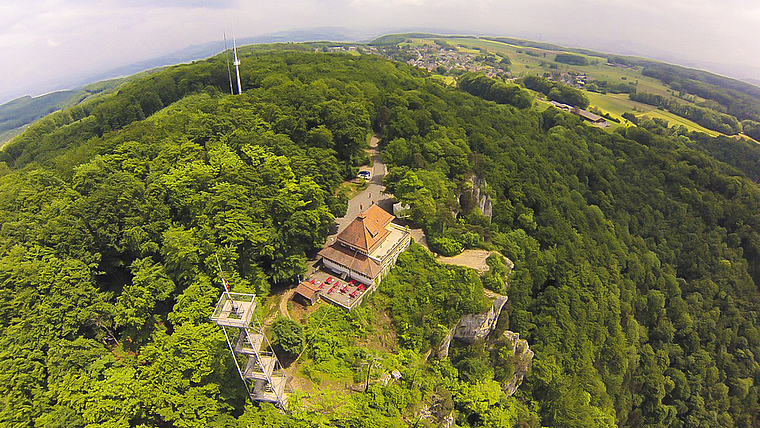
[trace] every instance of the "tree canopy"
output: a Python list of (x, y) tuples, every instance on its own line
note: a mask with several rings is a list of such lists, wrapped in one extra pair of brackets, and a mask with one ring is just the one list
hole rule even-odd
[[(759, 368), (760, 192), (756, 183), (759, 148), (651, 123), (607, 133), (551, 108), (543, 112), (490, 102), (429, 79), (424, 71), (372, 57), (313, 53), (310, 45), (241, 49), (244, 94), (230, 97), (223, 57), (173, 67), (127, 84), (114, 94), (44, 117), (0, 153), (0, 424), (21, 427), (168, 426), (409, 427), (423, 407), (453, 412), (460, 427), (547, 426), (753, 427), (758, 423)], [(341, 182), (354, 176), (370, 132), (381, 132), (387, 190), (409, 206), (413, 221), (424, 228), (433, 251), (480, 247), (498, 250), (516, 264), (503, 290), (510, 297), (501, 321), (527, 339), (535, 353), (532, 370), (515, 397), (504, 398), (499, 389), (511, 370), (499, 343), (478, 344), (442, 361), (424, 355), (461, 316), (488, 308), (482, 282), (494, 289), (503, 277), (481, 279), (471, 270), (440, 265), (416, 244), (404, 253), (377, 293), (351, 314), (323, 306), (304, 320), (307, 366), (300, 373), (318, 385), (371, 380), (366, 393), (326, 394), (305, 406), (295, 396), (291, 414), (281, 414), (269, 405), (249, 406), (221, 334), (208, 318), (217, 298), (216, 255), (235, 288), (268, 299), (271, 287), (292, 281), (305, 271), (307, 258), (323, 245), (335, 217), (345, 213), (345, 203), (335, 194)], [(485, 217), (470, 196), (475, 182), (493, 204), (493, 218)], [(298, 349), (298, 328), (280, 321), (283, 351)], [(556, 98), (568, 90), (537, 78), (533, 89)], [(382, 383), (373, 365), (382, 373), (399, 370), (400, 380)]]

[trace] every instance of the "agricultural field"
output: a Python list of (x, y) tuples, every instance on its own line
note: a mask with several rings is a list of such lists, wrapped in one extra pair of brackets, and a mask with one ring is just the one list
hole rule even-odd
[[(516, 78), (532, 75), (542, 75), (547, 72), (567, 72), (587, 75), (589, 81), (602, 80), (614, 83), (636, 82), (638, 92), (644, 92), (663, 96), (680, 104), (693, 104), (693, 102), (674, 96), (671, 89), (658, 80), (641, 74), (641, 67), (613, 66), (608, 64), (606, 58), (598, 56), (572, 53), (586, 58), (589, 64), (584, 66), (572, 65), (554, 62), (555, 54), (566, 52), (560, 50), (521, 46), (497, 41), (466, 37), (433, 37), (429, 38), (408, 38), (398, 46), (411, 48), (434, 45), (436, 40), (443, 41), (455, 46), (460, 53), (477, 54), (484, 50), (490, 53), (507, 55), (511, 61), (510, 72)], [(584, 91), (591, 101), (591, 106), (620, 119), (623, 113), (630, 112), (637, 116), (663, 119), (672, 125), (682, 125), (691, 131), (703, 132), (711, 136), (722, 135), (718, 132), (708, 129), (690, 120), (648, 104), (630, 100), (627, 93), (618, 94)], [(452, 83), (454, 79), (449, 76), (444, 76), (445, 83)], [(548, 107), (540, 102), (537, 106), (541, 111)], [(695, 102), (704, 101), (698, 97), (692, 97)], [(615, 122), (610, 129), (617, 129)]]
[(702, 132), (712, 136), (720, 135), (720, 133), (715, 131), (710, 130), (690, 120), (686, 119), (664, 110), (662, 110), (650, 105), (630, 100), (627, 94), (601, 94), (593, 92), (584, 91), (591, 101), (591, 105), (622, 120), (622, 114), (626, 112), (631, 112), (639, 117), (661, 118), (669, 122), (670, 125), (684, 125), (688, 130)]

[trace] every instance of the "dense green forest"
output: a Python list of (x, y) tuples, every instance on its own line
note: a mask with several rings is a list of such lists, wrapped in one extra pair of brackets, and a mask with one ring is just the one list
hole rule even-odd
[(469, 72), (471, 73), (465, 73), (458, 78), (457, 83), (461, 89), (471, 94), (502, 104), (509, 104), (519, 108), (530, 107), (533, 101), (532, 96), (517, 85), (504, 83), (484, 75)]
[(555, 61), (566, 64), (582, 66), (585, 66), (589, 64), (589, 62), (587, 58), (581, 55), (574, 54), (568, 53), (560, 53), (555, 55)]
[(523, 78), (523, 85), (528, 88), (544, 94), (548, 99), (581, 108), (585, 108), (589, 106), (590, 102), (586, 94), (579, 90), (558, 82), (555, 82), (540, 76), (530, 75)]
[[(540, 113), (521, 102), (519, 107), (487, 101), (429, 78), (425, 72), (375, 57), (312, 53), (308, 45), (241, 48), (243, 95), (230, 96), (224, 57), (173, 67), (125, 85), (116, 94), (56, 113), (31, 126), (0, 153), (0, 425), (16, 427), (244, 427), (376, 427), (435, 426), (417, 416), (423, 408), (453, 409), (459, 427), (600, 427), (604, 426), (751, 427), (760, 423), (760, 318), (760, 189), (756, 184), (758, 147), (710, 137), (657, 126), (623, 128), (611, 134), (583, 124), (578, 118), (552, 108)], [(363, 149), (370, 133), (380, 132), (388, 188), (426, 231), (431, 248), (442, 253), (476, 247), (497, 249), (516, 263), (506, 287), (467, 269), (441, 266), (417, 244), (408, 249), (372, 298), (351, 314), (323, 305), (299, 328), (280, 321), (276, 330), (280, 348), (291, 353), (301, 350), (301, 336), (310, 338), (303, 375), (330, 388), (331, 379), (361, 379), (369, 360), (404, 374), (398, 383), (372, 383), (366, 392), (324, 394), (315, 399), (294, 394), (289, 413), (247, 403), (221, 334), (208, 318), (218, 295), (215, 264), (217, 254), (236, 291), (256, 292), (261, 300), (306, 270), (306, 258), (323, 244), (333, 220), (347, 209), (336, 188), (364, 161)], [(493, 358), (481, 345), (456, 350), (451, 360), (425, 356), (461, 315), (485, 309), (484, 284), (510, 296), (500, 322), (527, 339), (535, 353), (532, 370), (515, 396), (505, 398), (499, 389), (510, 363)], [(494, 207), (491, 222), (466, 195), (472, 173), (487, 180)], [(382, 353), (366, 343), (380, 332), (382, 317), (389, 316), (397, 347)]]

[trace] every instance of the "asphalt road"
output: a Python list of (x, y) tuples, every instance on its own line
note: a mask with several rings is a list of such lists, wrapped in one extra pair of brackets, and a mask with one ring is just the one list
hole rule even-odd
[(392, 214), (393, 197), (382, 193), (385, 189), (382, 182), (387, 170), (381, 159), (377, 145), (378, 141), (377, 135), (370, 138), (370, 147), (368, 151), (372, 160), (373, 167), (371, 167), (372, 175), (368, 184), (367, 188), (349, 200), (346, 215), (340, 218), (336, 218), (336, 227), (334, 227), (325, 244), (325, 247), (331, 245), (335, 236), (339, 233), (361, 212), (367, 209), (374, 203)]

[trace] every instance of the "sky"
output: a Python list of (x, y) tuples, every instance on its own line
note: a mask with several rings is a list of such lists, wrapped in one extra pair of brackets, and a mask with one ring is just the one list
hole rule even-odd
[(280, 0), (276, 1), (240, 0), (1, 0), (0, 5), (0, 103), (22, 95), (40, 95), (119, 67), (172, 53), (188, 46), (219, 40), (234, 22), (235, 35), (239, 38), (304, 28), (333, 27), (344, 28), (364, 37), (399, 31), (415, 30), (518, 37), (621, 54), (633, 54), (704, 69), (741, 79), (760, 79), (760, 0), (573, 0)]

